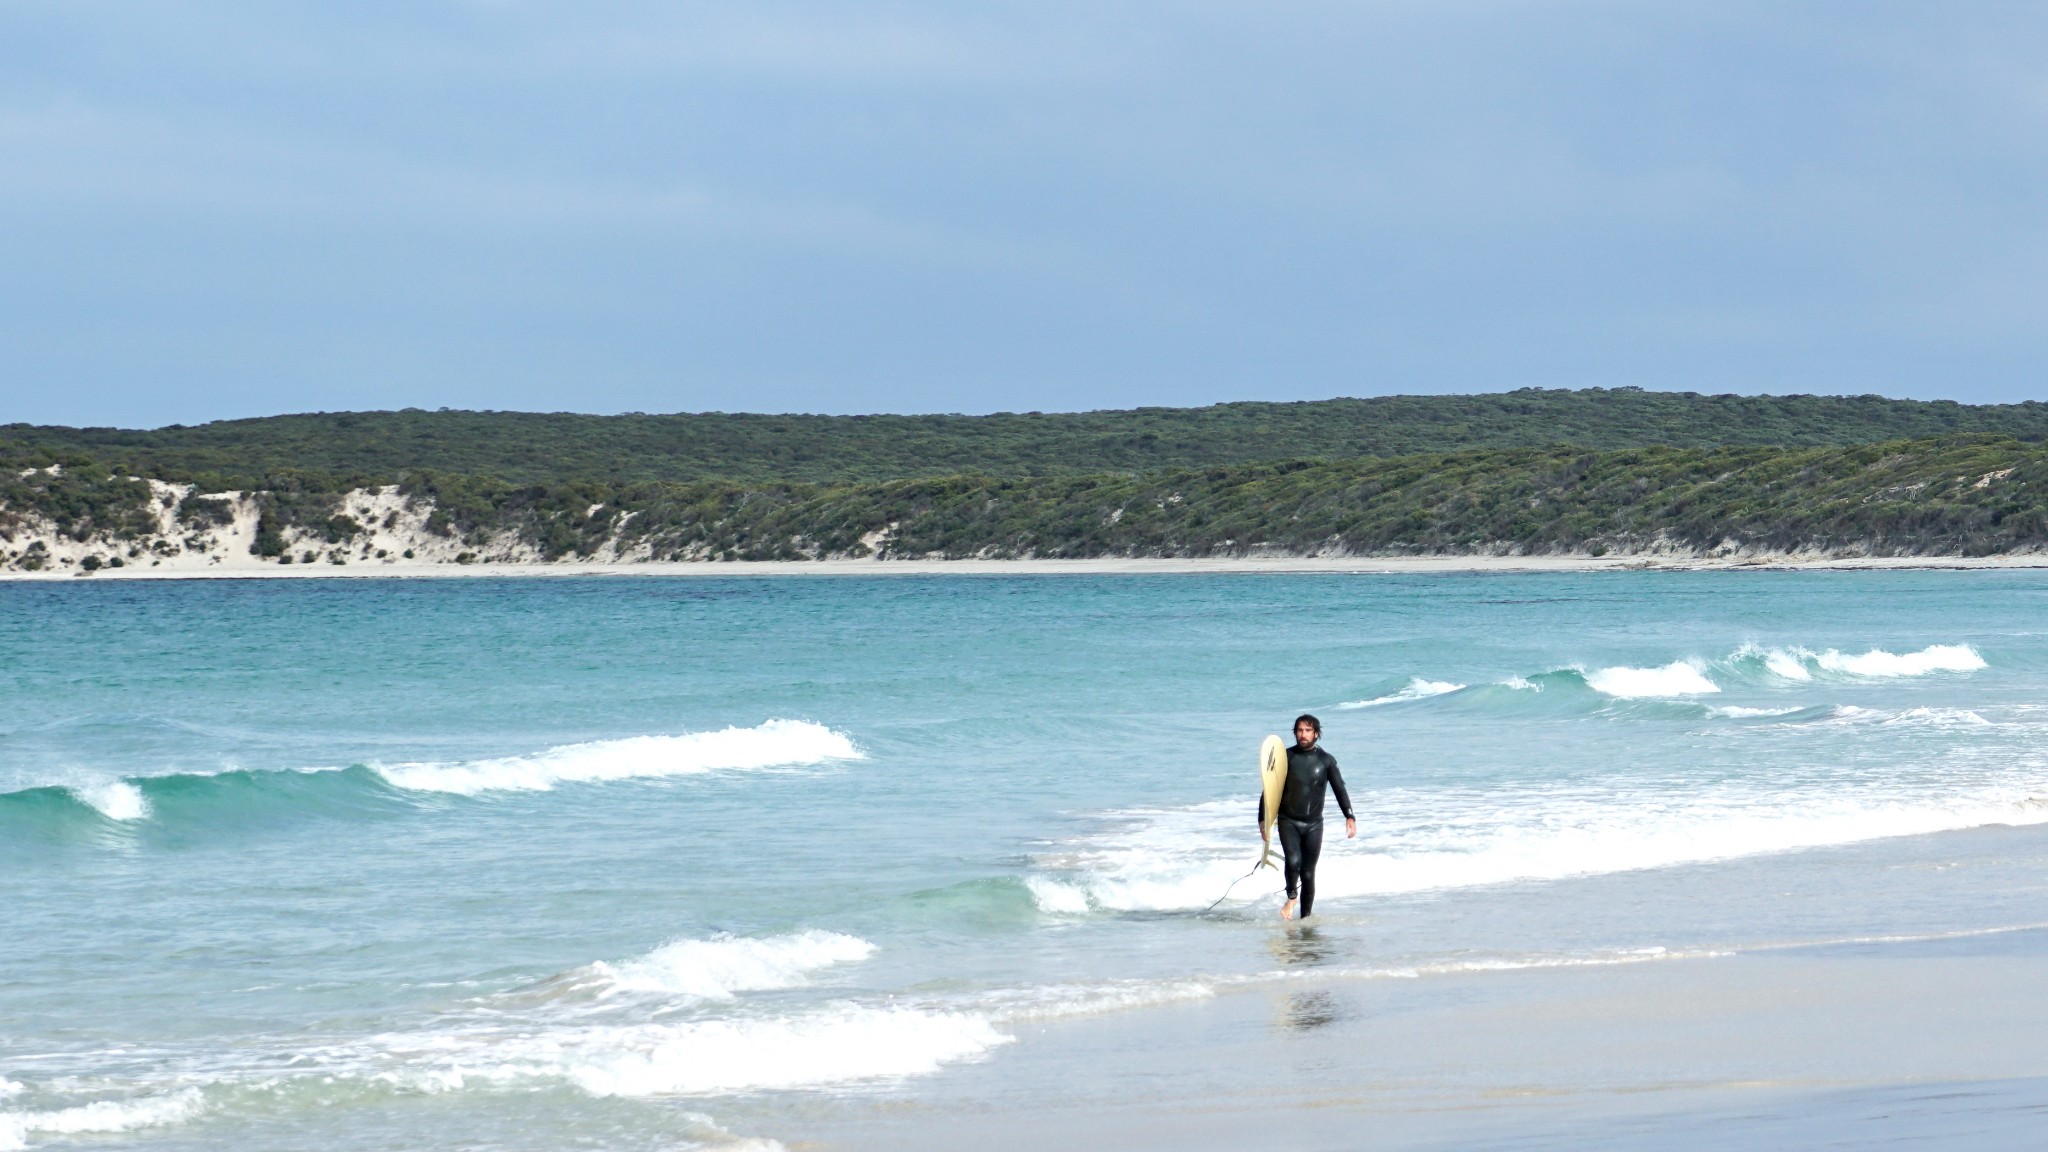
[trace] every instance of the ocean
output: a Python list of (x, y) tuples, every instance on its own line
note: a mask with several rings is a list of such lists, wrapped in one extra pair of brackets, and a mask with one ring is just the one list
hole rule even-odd
[[(1754, 971), (1748, 991), (1785, 987), (1787, 956), (1832, 975), (1786, 1013), (1816, 1009), (1876, 956), (2031, 973), (2048, 900), (2048, 573), (2008, 571), (598, 578), (0, 583), (0, 1149), (632, 1149), (890, 1146), (1073, 1098), (1095, 1119), (1226, 1091), (1246, 1050), (1269, 1089), (1403, 1119), (1403, 1141), (1446, 1137), (1431, 1109), (1527, 1086), (1549, 1099), (1748, 1082), (1865, 1092), (1927, 1079), (2037, 1076), (2031, 1046), (1945, 1015), (1949, 1043), (1701, 1040), (1645, 1053), (1623, 1045), (1681, 1007), (1701, 1022), (1781, 1011), (1703, 988)], [(1256, 746), (1303, 711), (1320, 715), (1360, 817), (1347, 842), (1332, 803), (1314, 922), (1281, 926), (1278, 876), (1256, 871)], [(1589, 1027), (1590, 1009), (1531, 1023), (1567, 989), (1619, 988), (1654, 1004), (1564, 1051), (1517, 1045)], [(1445, 1020), (1511, 999), (1466, 1052)]]

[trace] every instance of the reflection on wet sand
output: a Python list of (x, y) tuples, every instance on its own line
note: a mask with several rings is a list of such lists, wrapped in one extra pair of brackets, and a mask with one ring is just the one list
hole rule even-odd
[(1305, 1032), (1321, 1028), (1342, 1020), (1345, 1016), (1335, 996), (1330, 991), (1311, 991), (1292, 994), (1286, 997), (1282, 1011), (1281, 1024), (1288, 1030)]
[(1290, 926), (1283, 935), (1273, 937), (1269, 942), (1269, 948), (1278, 962), (1288, 966), (1315, 966), (1325, 964), (1335, 956), (1337, 950), (1334, 942), (1323, 937), (1316, 928), (1305, 926)]
[[(1293, 925), (1269, 941), (1269, 949), (1279, 964), (1289, 967), (1317, 967), (1325, 965), (1335, 958), (1339, 950), (1336, 942), (1323, 936), (1314, 926)], [(1312, 1031), (1339, 1021), (1344, 1015), (1335, 996), (1326, 989), (1291, 993), (1283, 997), (1278, 1007), (1280, 1028), (1291, 1031)]]

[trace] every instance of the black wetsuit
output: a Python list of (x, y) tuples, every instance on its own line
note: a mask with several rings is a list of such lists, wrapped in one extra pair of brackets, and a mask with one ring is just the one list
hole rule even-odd
[[(1300, 898), (1299, 917), (1309, 916), (1315, 897), (1314, 875), (1321, 849), (1325, 787), (1334, 792), (1345, 819), (1353, 819), (1353, 810), (1335, 758), (1319, 746), (1305, 750), (1297, 746), (1287, 749), (1288, 769), (1275, 823), (1284, 854), (1286, 891), (1289, 899)], [(1265, 819), (1264, 798), (1261, 794), (1258, 817), (1262, 827)]]

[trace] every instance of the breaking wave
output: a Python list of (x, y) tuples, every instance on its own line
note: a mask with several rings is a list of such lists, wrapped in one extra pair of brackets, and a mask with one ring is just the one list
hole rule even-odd
[(561, 984), (602, 997), (623, 993), (649, 993), (705, 999), (729, 999), (742, 992), (783, 989), (804, 985), (812, 972), (866, 959), (875, 952), (875, 945), (854, 936), (813, 929), (791, 935), (760, 939), (725, 936), (674, 941), (639, 957), (615, 963), (600, 961), (557, 979)]
[[(1988, 785), (1941, 794), (1858, 794), (1851, 788), (1818, 784), (1778, 791), (1729, 787), (1678, 793), (1652, 787), (1600, 789), (1562, 787), (1501, 790), (1387, 789), (1361, 807), (1358, 840), (1326, 839), (1318, 875), (1319, 900), (1380, 896), (1631, 871), (1984, 826), (2048, 823), (2048, 781)], [(1071, 916), (1090, 912), (1187, 911), (1204, 909), (1229, 887), (1231, 903), (1269, 899), (1279, 892), (1279, 874), (1266, 869), (1230, 888), (1242, 876), (1257, 847), (1246, 843), (1244, 802), (1222, 801), (1180, 809), (1111, 813), (1104, 820), (1115, 829), (1066, 844), (1039, 856), (1029, 888), (1045, 913)]]
[(118, 1100), (105, 1100), (49, 1111), (0, 1111), (0, 1150), (27, 1149), (29, 1135), (42, 1134), (112, 1133), (179, 1123), (197, 1114), (204, 1108), (200, 1091), (190, 1088), (169, 1094)]
[[(566, 1084), (599, 1097), (705, 1096), (774, 1090), (835, 1088), (919, 1076), (980, 1057), (1014, 1039), (1006, 1028), (1026, 1021), (1114, 1012), (1214, 995), (1215, 982), (1201, 979), (1107, 981), (1093, 984), (1058, 984), (827, 1002), (789, 1011), (763, 1011), (771, 1001), (731, 1003), (739, 994), (796, 986), (820, 968), (867, 958), (875, 948), (857, 937), (811, 929), (783, 937), (680, 941), (619, 964), (590, 964), (551, 984), (612, 982), (614, 989), (648, 992), (658, 1000), (570, 1002), (529, 989), (491, 995), (417, 1027), (269, 1052), (254, 1051), (244, 1072), (214, 1068), (207, 1079), (214, 1084), (277, 1088), (290, 1082), (380, 1084), (405, 1092), (444, 1093), (479, 1088), (527, 1088)], [(167, 1122), (197, 1112), (197, 1091), (166, 1099), (148, 1122)], [(111, 1114), (107, 1105), (35, 1115), (20, 1132), (55, 1130), (43, 1117)], [(122, 1114), (138, 1125), (145, 1113)], [(278, 1080), (280, 1066), (294, 1071)]]
[(1707, 677), (1702, 666), (1693, 661), (1681, 660), (1661, 667), (1645, 668), (1622, 666), (1604, 668), (1583, 674), (1587, 685), (1597, 692), (1618, 698), (1679, 697), (1719, 693), (1721, 688)]
[(1822, 723), (1849, 725), (1875, 725), (1898, 728), (1985, 728), (1994, 726), (1992, 722), (1973, 710), (1922, 706), (1896, 711), (1889, 711), (1851, 705), (1843, 705), (1829, 709)]
[(467, 761), (267, 770), (230, 769), (207, 773), (179, 773), (77, 783), (44, 784), (0, 793), (0, 818), (49, 827), (98, 821), (132, 824), (173, 815), (232, 808), (246, 815), (261, 811), (338, 812), (393, 805), (398, 793), (475, 795), (495, 791), (546, 791), (565, 783), (693, 775), (721, 771), (802, 767), (863, 757), (849, 736), (812, 722), (772, 719), (758, 726), (670, 736), (648, 736), (564, 745), (528, 755)]
[(1737, 666), (1759, 664), (1769, 675), (1784, 681), (1807, 682), (1822, 674), (1842, 678), (1872, 680), (1917, 677), (1940, 673), (1966, 673), (1980, 670), (1988, 666), (1980, 654), (1968, 644), (1941, 644), (1902, 654), (1874, 648), (1859, 654), (1849, 654), (1833, 649), (1817, 652), (1801, 647), (1760, 648), (1747, 645), (1732, 657), (1730, 663)]
[[(1827, 679), (1843, 682), (1859, 682), (1979, 671), (1989, 664), (1968, 644), (1939, 644), (1900, 654), (1876, 647), (1854, 655), (1835, 649), (1815, 651), (1800, 647), (1762, 647), (1747, 644), (1718, 660), (1687, 657), (1652, 666), (1617, 665), (1593, 668), (1577, 665), (1509, 677), (1473, 689), (1458, 681), (1412, 676), (1398, 688), (1373, 697), (1340, 703), (1342, 709), (1362, 709), (1429, 699), (1459, 693), (1459, 701), (1501, 703), (1503, 692), (1542, 692), (1547, 686), (1590, 691), (1616, 700), (1683, 699), (1722, 693), (1725, 681), (1781, 685)], [(1761, 716), (1760, 710), (1714, 710), (1728, 716)]]
[(717, 771), (803, 766), (862, 756), (848, 736), (811, 722), (772, 719), (754, 728), (734, 728), (675, 736), (646, 736), (568, 745), (531, 755), (449, 763), (422, 762), (371, 766), (386, 782), (401, 789), (471, 795), (497, 790), (546, 791), (561, 783), (686, 775)]
[(69, 790), (77, 799), (110, 820), (126, 822), (147, 819), (151, 811), (149, 801), (135, 784), (125, 781), (112, 781), (98, 784), (73, 786)]
[(1447, 681), (1434, 681), (1414, 676), (1402, 688), (1392, 693), (1374, 698), (1342, 703), (1337, 706), (1344, 709), (1369, 708), (1444, 695), (1462, 690), (1466, 685)]

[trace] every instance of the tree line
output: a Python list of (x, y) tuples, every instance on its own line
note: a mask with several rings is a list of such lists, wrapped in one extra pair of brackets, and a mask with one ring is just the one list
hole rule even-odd
[(90, 458), (127, 474), (190, 482), (212, 489), (249, 489), (301, 482), (320, 489), (401, 482), (422, 473), (488, 478), (512, 485), (724, 481), (743, 484), (847, 484), (976, 475), (1009, 478), (1155, 472), (1316, 459), (1335, 460), (1567, 445), (1593, 451), (1646, 447), (1827, 447), (1975, 432), (2034, 442), (2048, 439), (2048, 404), (1968, 405), (1877, 397), (1703, 395), (1619, 389), (1529, 390), (1485, 395), (1409, 396), (1072, 413), (837, 416), (710, 413), (618, 416), (422, 410), (291, 415), (144, 430), (0, 425), (0, 458)]
[[(432, 503), (425, 530), (476, 545), (516, 539), (551, 559), (587, 557), (609, 548), (655, 559), (797, 560), (830, 557), (1198, 557), (1288, 554), (1634, 553), (1662, 549), (1978, 556), (2048, 546), (2048, 446), (1998, 435), (1966, 434), (1836, 447), (1656, 446), (1593, 451), (1572, 447), (1517, 448), (1021, 477), (974, 473), (847, 483), (575, 480), (522, 484), (491, 477), (414, 470), (399, 485), (407, 499)], [(73, 456), (59, 468), (9, 469), (0, 480), (0, 534), (41, 516), (75, 539), (131, 537), (155, 521), (150, 486), (101, 461)], [(344, 492), (324, 473), (276, 473), (257, 490), (265, 537), (279, 543), (288, 527), (344, 542), (364, 528), (338, 513)], [(176, 508), (178, 522), (201, 527), (226, 515), (226, 505), (201, 489)]]

